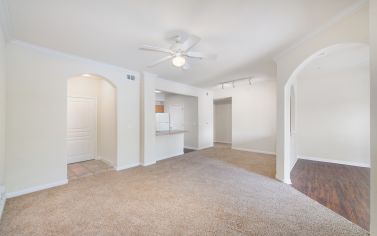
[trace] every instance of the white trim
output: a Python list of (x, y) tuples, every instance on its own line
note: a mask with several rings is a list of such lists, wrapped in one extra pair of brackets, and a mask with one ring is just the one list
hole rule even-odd
[(9, 41), (13, 44), (24, 47), (29, 48), (36, 50), (40, 52), (44, 52), (44, 53), (67, 58), (77, 60), (79, 60), (86, 63), (96, 65), (101, 65), (119, 70), (121, 70), (128, 74), (134, 75), (136, 79), (140, 79), (140, 73), (136, 71), (130, 70), (126, 68), (110, 64), (100, 61), (98, 61), (73, 54), (66, 53), (61, 51), (50, 48), (40, 46), (35, 44), (20, 40), (17, 39)]
[(111, 165), (109, 166), (114, 167), (115, 166), (112, 161), (105, 159), (104, 160), (101, 156), (97, 156), (97, 159), (95, 160), (99, 160), (102, 161), (108, 165)]
[(183, 150), (181, 153), (177, 153), (173, 155), (166, 156), (158, 158), (156, 161), (159, 161), (171, 158), (180, 156), (184, 155), (184, 154)]
[(332, 26), (339, 22), (343, 19), (353, 14), (362, 7), (370, 1), (367, 0), (359, 0), (341, 12), (336, 15), (332, 18), (326, 23), (322, 25), (318, 28), (305, 35), (304, 37), (300, 38), (273, 57), (273, 59), (275, 62), (279, 60), (290, 51), (294, 49), (311, 39), (318, 35), (320, 33), (328, 29)]
[(283, 179), (285, 178), (280, 178), (276, 173), (275, 178), (276, 179), (279, 181), (289, 185), (292, 185), (292, 183), (290, 179), (291, 178)]
[(140, 163), (132, 163), (134, 164), (130, 164), (119, 166), (118, 165), (115, 169), (117, 170), (115, 171), (120, 171), (135, 167), (140, 166)]
[(296, 164), (299, 158), (300, 157), (296, 157), (296, 159), (293, 165), (291, 166), (290, 171), (292, 171), (292, 170)]
[(197, 150), (201, 150), (214, 147), (213, 143), (212, 145), (205, 146), (197, 148)]
[(156, 164), (156, 161), (154, 161), (152, 162), (142, 163), (141, 165), (145, 167), (148, 166)]
[(5, 192), (5, 188), (4, 186), (0, 186), (0, 220), (2, 217), (3, 211), (5, 206), (6, 200)]
[(298, 159), (310, 160), (313, 161), (324, 162), (338, 164), (354, 166), (361, 167), (365, 167), (370, 168), (370, 164), (363, 163), (357, 162), (344, 161), (331, 159), (320, 158), (316, 157), (298, 156)]
[(23, 189), (18, 191), (6, 193), (6, 197), (9, 198), (11, 198), (23, 195), (30, 193), (39, 191), (55, 187), (67, 184), (68, 183), (68, 179), (63, 179), (65, 180), (62, 180), (46, 184), (42, 185), (35, 186)]
[(232, 146), (232, 149), (242, 151), (244, 151), (258, 153), (272, 155), (276, 155), (276, 153), (274, 152), (267, 151), (254, 149), (240, 148)]
[(0, 200), (0, 220), (2, 217), (3, 213), (6, 202), (6, 198), (5, 197), (1, 199)]
[(215, 139), (214, 143), (218, 143), (227, 144), (232, 144), (232, 142), (216, 141)]

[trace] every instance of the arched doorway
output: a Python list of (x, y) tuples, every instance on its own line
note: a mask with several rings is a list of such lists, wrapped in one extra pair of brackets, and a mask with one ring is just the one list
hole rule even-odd
[(72, 179), (92, 175), (109, 170), (117, 165), (117, 132), (116, 97), (116, 87), (104, 77), (92, 74), (84, 74), (67, 79), (67, 136), (66, 140), (68, 172), (68, 179)]
[[(287, 117), (284, 125), (285, 133), (285, 152), (284, 161), (287, 166), (285, 171), (290, 174), (294, 166), (293, 174), (289, 180), (293, 182), (294, 187), (353, 222), (368, 230), (369, 226), (369, 169), (370, 161), (370, 134), (369, 65), (369, 47), (365, 44), (352, 43), (348, 44), (338, 44), (320, 50), (300, 64), (292, 74), (285, 86), (286, 96), (284, 112)], [(294, 168), (297, 158), (299, 159), (298, 163)], [(293, 106), (293, 96), (295, 101)]]
[[(318, 58), (321, 57), (324, 52), (334, 50), (339, 50), (339, 48), (343, 48), (344, 50), (357, 46), (370, 48), (367, 44), (359, 43), (347, 43), (343, 44), (338, 44), (327, 47), (317, 51), (306, 59), (300, 64), (296, 68), (289, 77), (289, 79), (285, 82), (284, 87), (284, 104), (283, 108), (284, 116), (284, 123), (283, 130), (284, 128), (283, 144), (283, 167), (284, 182), (290, 184), (291, 182), (289, 174), (291, 170), (292, 166), (292, 152), (291, 148), (292, 144), (291, 133), (291, 91), (297, 81), (297, 76), (309, 65)], [(297, 91), (294, 92), (297, 94)]]

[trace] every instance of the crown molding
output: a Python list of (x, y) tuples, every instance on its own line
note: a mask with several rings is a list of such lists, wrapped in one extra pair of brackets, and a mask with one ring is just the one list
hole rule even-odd
[(353, 14), (363, 7), (369, 3), (369, 0), (359, 0), (353, 4), (337, 14), (324, 24), (319, 27), (316, 29), (308, 33), (291, 44), (290, 46), (283, 50), (273, 57), (273, 60), (276, 62), (280, 60), (281, 58), (292, 50), (298, 47), (309, 40), (313, 38), (322, 32), (328, 29), (345, 18)]
[(123, 72), (136, 76), (138, 79), (140, 76), (140, 72), (133, 70), (120, 66), (101, 61), (97, 61), (93, 59), (80, 56), (49, 48), (31, 43), (25, 41), (13, 39), (9, 43), (14, 45), (30, 49), (47, 54), (56, 56), (68, 58), (80, 61), (85, 63), (92, 64), (98, 64), (103, 66), (110, 67), (115, 69), (125, 71)]

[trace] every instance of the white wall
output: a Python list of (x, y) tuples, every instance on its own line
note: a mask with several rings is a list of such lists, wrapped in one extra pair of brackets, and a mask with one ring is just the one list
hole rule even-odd
[[(117, 88), (117, 139), (120, 144), (117, 148), (118, 160), (116, 164), (118, 169), (128, 168), (139, 164), (140, 144), (139, 136), (140, 132), (140, 111), (139, 94), (140, 84), (138, 73), (121, 68), (69, 55), (19, 42), (15, 42), (7, 45), (7, 52), (9, 77), (7, 81), (7, 110), (6, 114), (7, 124), (7, 135), (6, 140), (7, 144), (6, 157), (7, 166), (6, 175), (6, 184), (8, 195), (12, 196), (45, 187), (65, 183), (67, 177), (65, 140), (66, 132), (66, 91), (68, 78), (86, 73), (101, 75), (111, 81)], [(125, 79), (127, 73), (137, 75), (134, 81)]]
[(276, 172), (276, 177), (280, 180), (286, 183), (291, 183), (290, 178), (290, 147), (289, 124), (289, 90), (287, 89), (290, 85), (289, 80), (293, 78), (313, 57), (317, 57), (320, 52), (320, 50), (337, 44), (352, 43), (368, 43), (369, 33), (369, 22), (367, 1), (357, 4), (351, 9), (347, 9), (347, 11), (337, 16), (329, 23), (301, 40), (276, 58), (277, 68), (277, 144), (276, 148), (277, 154)]
[(145, 166), (153, 164), (156, 162), (155, 150), (156, 140), (156, 133), (155, 104), (156, 100), (155, 91), (156, 76), (152, 74), (147, 73), (143, 73), (141, 80), (140, 98), (141, 104), (141, 129), (140, 127), (141, 133), (140, 139), (141, 149), (141, 165)]
[(364, 166), (370, 166), (370, 127), (369, 90), (369, 67), (362, 68), (342, 68), (338, 71), (310, 74), (298, 75), (298, 91), (297, 95), (298, 111), (298, 157), (311, 158), (323, 159), (323, 161), (335, 161), (341, 163), (346, 163)]
[(371, 60), (371, 99), (370, 97), (371, 103), (371, 222), (371, 226), (370, 230), (371, 232), (371, 236), (377, 236), (377, 0), (370, 0), (370, 38), (371, 54), (370, 52)]
[(231, 99), (224, 99), (226, 100), (215, 101), (214, 104), (214, 141), (217, 142), (223, 143), (227, 143), (231, 144), (232, 142), (232, 103)]
[(252, 86), (248, 85), (241, 85), (234, 88), (226, 88), (224, 89), (218, 88), (214, 90), (214, 98), (217, 99), (232, 97), (232, 147), (235, 149), (245, 150), (268, 153), (275, 153), (275, 147), (276, 107), (276, 83), (272, 80), (263, 80), (253, 82)]
[(99, 81), (99, 115), (98, 144), (99, 142), (98, 151), (98, 158), (104, 161), (114, 167), (117, 162), (117, 114), (116, 110), (117, 108), (116, 93), (116, 89), (107, 81), (103, 79)]
[(1, 199), (5, 182), (5, 127), (5, 112), (6, 100), (5, 102), (6, 96), (6, 92), (5, 85), (6, 87), (5, 68), (5, 40), (2, 29), (0, 26), (0, 218), (1, 216)]
[(96, 77), (94, 78), (90, 78), (78, 76), (67, 79), (67, 96), (72, 97), (85, 97), (96, 98), (98, 101), (100, 96), (99, 93), (99, 83), (100, 79)]
[(198, 149), (198, 101), (197, 97), (179, 95), (171, 94), (166, 94), (165, 99), (165, 112), (170, 113), (169, 106), (172, 105), (182, 105), (184, 108), (184, 113), (183, 122), (185, 131), (184, 136), (184, 147), (189, 148)]

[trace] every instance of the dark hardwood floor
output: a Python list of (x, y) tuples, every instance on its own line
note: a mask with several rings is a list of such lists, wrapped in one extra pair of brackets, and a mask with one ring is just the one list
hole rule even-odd
[(366, 168), (313, 161), (299, 159), (291, 173), (292, 186), (301, 192), (325, 206), (365, 229), (369, 231), (370, 217), (370, 196), (370, 169)]

